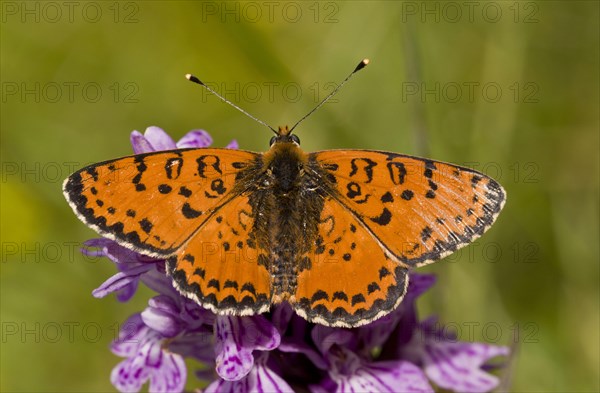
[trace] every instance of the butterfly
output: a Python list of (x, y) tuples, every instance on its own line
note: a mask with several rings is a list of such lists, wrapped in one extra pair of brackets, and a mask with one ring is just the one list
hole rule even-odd
[(297, 314), (311, 322), (338, 327), (356, 327), (372, 322), (397, 308), (406, 293), (411, 269), (437, 261), (481, 236), (495, 221), (505, 202), (506, 193), (496, 180), (474, 170), (442, 162), (389, 152), (370, 150), (330, 150), (307, 153), (300, 148), (300, 139), (287, 127), (280, 127), (270, 142), (270, 149), (263, 153), (238, 150), (210, 148), (181, 149), (140, 154), (90, 165), (72, 174), (63, 185), (65, 197), (79, 218), (98, 233), (142, 254), (166, 260), (166, 271), (180, 293), (218, 314), (251, 315), (267, 312), (273, 304), (288, 302)]

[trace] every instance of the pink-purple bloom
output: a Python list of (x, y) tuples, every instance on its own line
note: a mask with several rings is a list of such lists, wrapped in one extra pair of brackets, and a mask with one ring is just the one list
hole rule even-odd
[[(129, 250), (108, 239), (93, 239), (86, 242), (85, 255), (107, 257), (117, 265), (118, 272), (93, 291), (94, 297), (103, 297), (114, 292), (120, 301), (127, 301), (134, 295), (140, 282), (157, 293), (142, 312), (132, 315), (122, 327), (119, 337), (111, 346), (112, 352), (123, 359), (113, 370), (109, 379), (120, 392), (138, 392), (146, 382), (151, 392), (182, 392), (186, 385), (207, 386), (201, 392), (276, 392), (309, 391), (314, 393), (335, 392), (433, 392), (435, 387), (458, 392), (483, 392), (493, 390), (500, 381), (487, 371), (486, 363), (493, 357), (509, 355), (509, 348), (479, 343), (462, 342), (444, 332), (434, 317), (422, 321), (418, 319), (415, 300), (435, 283), (435, 275), (411, 273), (408, 292), (400, 306), (387, 316), (368, 325), (353, 329), (332, 328), (310, 323), (296, 315), (287, 304), (275, 305), (267, 314), (241, 317), (214, 314), (181, 295), (175, 289), (165, 271), (165, 261), (144, 256)], [(135, 153), (190, 147), (206, 147), (212, 144), (211, 136), (205, 130), (193, 130), (176, 143), (159, 127), (149, 127), (144, 134), (134, 131), (130, 137)], [(189, 373), (184, 359), (194, 359), (208, 367)], [(191, 374), (196, 376), (196, 382), (187, 381)], [(227, 147), (237, 149), (237, 143), (233, 141)]]

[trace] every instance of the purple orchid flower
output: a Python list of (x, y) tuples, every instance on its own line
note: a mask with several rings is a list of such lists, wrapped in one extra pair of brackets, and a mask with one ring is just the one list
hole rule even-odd
[[(148, 382), (150, 392), (183, 392), (189, 374), (184, 359), (194, 359), (209, 367), (193, 373), (199, 378), (209, 382), (203, 392), (277, 392), (310, 391), (314, 393), (335, 392), (433, 392), (432, 382), (439, 388), (463, 392), (483, 392), (493, 390), (499, 383), (498, 378), (487, 372), (487, 363), (492, 357), (509, 355), (508, 347), (462, 342), (444, 333), (433, 317), (420, 322), (416, 309), (416, 299), (435, 284), (434, 275), (411, 273), (408, 291), (401, 305), (391, 313), (368, 325), (353, 329), (332, 328), (310, 323), (296, 315), (288, 304), (274, 305), (269, 314), (239, 317), (227, 315), (217, 315), (179, 294), (166, 274), (164, 260), (150, 258), (127, 249), (108, 239), (93, 239), (86, 242), (82, 252), (89, 256), (108, 258), (115, 263), (119, 271), (92, 292), (95, 297), (103, 297), (115, 292), (119, 301), (127, 301), (134, 295), (140, 282), (158, 293), (149, 302), (145, 310), (130, 317), (111, 347), (112, 352), (124, 359), (111, 372), (111, 382), (121, 392), (137, 392)], [(165, 131), (157, 127), (148, 127), (143, 134), (134, 130), (130, 137), (135, 154), (180, 148), (198, 148), (211, 146), (213, 140), (205, 130), (193, 130), (176, 143)], [(237, 141), (232, 141), (226, 148), (238, 149)]]
[(181, 392), (185, 386), (187, 374), (187, 370), (182, 356), (171, 352), (163, 347), (165, 337), (158, 332), (145, 325), (140, 314), (134, 314), (126, 323), (121, 331), (118, 339), (113, 343), (111, 348), (113, 353), (126, 358), (114, 368), (111, 374), (111, 382), (120, 392), (138, 392), (146, 381), (150, 382), (149, 390), (153, 392)]

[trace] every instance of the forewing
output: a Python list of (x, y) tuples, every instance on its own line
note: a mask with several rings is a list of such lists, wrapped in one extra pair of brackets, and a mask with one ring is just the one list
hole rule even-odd
[(245, 194), (236, 197), (219, 209), (206, 221), (201, 230), (196, 233), (185, 246), (167, 260), (167, 273), (173, 277), (176, 286), (181, 293), (217, 313), (237, 315), (250, 315), (267, 311), (270, 305), (271, 294), (270, 281), (268, 270), (267, 253), (258, 247), (253, 234), (254, 214)]
[(496, 219), (505, 202), (505, 192), (496, 181), (474, 170), (453, 165), (394, 153), (360, 150), (332, 150), (310, 154), (311, 160), (321, 165), (334, 186), (336, 197), (354, 214), (397, 260), (411, 266), (418, 266), (433, 262), (468, 244), (485, 232)]
[(408, 282), (407, 267), (391, 259), (377, 240), (356, 217), (334, 198), (327, 196), (320, 218), (316, 242), (310, 254), (303, 256), (298, 269), (297, 288), (291, 302), (296, 312), (311, 322), (340, 327), (357, 327), (368, 323), (387, 314), (399, 305), (406, 291)]
[(258, 155), (250, 152), (226, 149), (183, 149), (136, 155), (91, 165), (76, 172), (67, 179), (63, 186), (65, 197), (79, 218), (103, 236), (110, 238), (131, 249), (151, 256), (160, 257), (171, 255), (187, 241), (203, 224), (213, 211), (233, 197), (237, 173), (257, 159)]

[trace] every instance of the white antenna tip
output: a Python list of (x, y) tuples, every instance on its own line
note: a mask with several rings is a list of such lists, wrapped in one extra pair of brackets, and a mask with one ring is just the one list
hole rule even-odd
[(365, 58), (357, 65), (353, 72), (354, 73), (362, 69), (368, 65), (370, 61), (369, 59)]
[(192, 76), (192, 74), (189, 74), (189, 73), (185, 75), (185, 77), (187, 80), (191, 80)]

